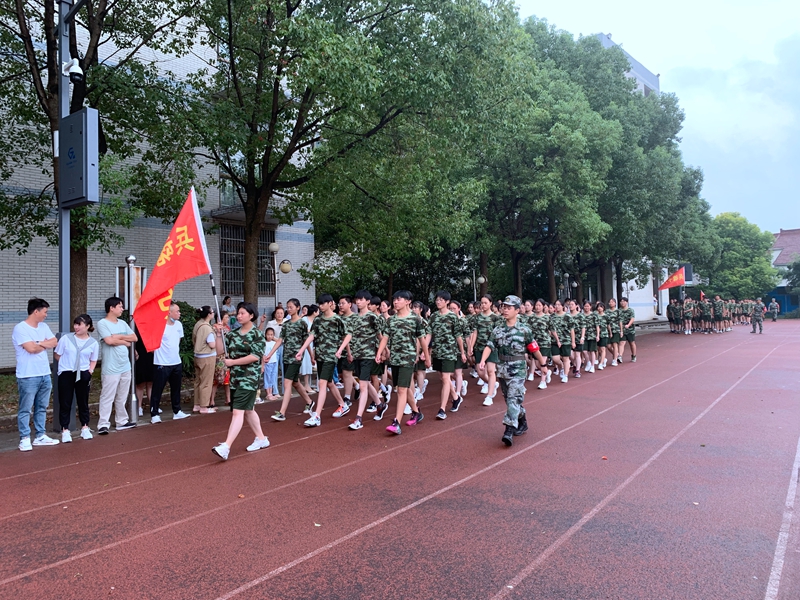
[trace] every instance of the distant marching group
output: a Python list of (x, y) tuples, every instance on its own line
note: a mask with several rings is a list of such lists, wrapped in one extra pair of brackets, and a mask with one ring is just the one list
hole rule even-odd
[[(573, 377), (622, 364), (626, 344), (630, 349), (630, 362), (636, 362), (635, 316), (626, 298), (602, 302), (525, 300), (512, 295), (497, 303), (487, 294), (463, 308), (446, 290), (436, 293), (434, 311), (405, 291), (395, 292), (390, 303), (362, 289), (354, 297), (323, 294), (316, 305), (304, 307), (294, 298), (258, 326), (258, 311), (251, 303), (241, 302), (234, 308), (227, 300), (219, 320), (209, 306), (200, 308), (192, 336), (195, 360), (194, 413), (213, 414), (217, 388), (223, 384), (233, 413), (226, 440), (211, 450), (225, 461), (245, 421), (256, 436), (248, 452), (270, 446), (253, 406), (261, 402), (260, 389), (276, 401), (278, 363), (281, 358), (284, 387), (281, 406), (270, 418), (285, 422), (293, 390), (304, 400), (305, 427), (319, 427), (328, 394), (338, 403), (332, 417), (341, 418), (357, 403), (350, 430), (362, 430), (365, 412), (379, 422), (387, 413), (393, 390), (397, 398), (393, 421), (385, 430), (399, 436), (403, 426), (415, 426), (425, 418), (419, 407), (428, 386), (426, 372), (439, 371), (442, 384), (437, 420), (458, 411), (469, 388), (465, 372), (478, 379), (484, 406), (491, 406), (499, 388), (507, 404), (502, 442), (508, 446), (528, 429), (524, 406), (525, 382), (540, 377), (539, 389), (546, 389), (554, 374), (565, 384)], [(82, 439), (93, 438), (89, 423), (89, 389), (97, 360), (102, 357), (98, 433), (107, 435), (113, 408), (118, 431), (135, 428), (125, 409), (131, 383), (130, 346), (141, 343), (138, 336), (122, 318), (123, 300), (114, 296), (106, 301), (106, 317), (98, 323), (99, 342), (89, 335), (95, 329), (89, 314), (74, 318), (74, 331), (57, 340), (45, 322), (49, 303), (36, 297), (28, 303), (28, 318), (16, 326), (13, 333), (20, 398), (18, 417), (21, 451), (60, 443), (45, 434), (45, 418), (52, 386), (46, 349), (54, 349), (58, 362), (58, 386), (60, 398), (76, 398)], [(178, 304), (172, 301), (160, 348), (149, 354), (140, 346), (136, 361), (137, 385), (142, 373), (152, 370), (152, 386), (147, 389), (151, 424), (161, 423), (160, 397), (169, 383), (174, 420), (189, 417), (180, 407), (182, 368), (179, 347), (184, 334)], [(59, 412), (63, 443), (71, 442), (70, 403), (62, 401)], [(300, 380), (311, 371), (305, 363), (315, 364), (319, 386), (316, 400), (311, 399), (309, 386)], [(36, 435), (31, 442), (31, 414)], [(228, 319), (235, 319), (234, 328), (228, 327)]]
[(708, 334), (730, 332), (735, 325), (748, 326), (752, 324), (752, 333), (763, 333), (763, 322), (765, 314), (769, 312), (775, 322), (780, 311), (779, 303), (773, 298), (768, 307), (764, 304), (760, 297), (753, 301), (749, 299), (738, 301), (734, 299), (724, 300), (717, 294), (714, 299), (710, 301), (703, 296), (698, 302), (688, 297), (682, 302), (673, 298), (667, 308), (667, 312), (671, 333), (689, 335), (696, 333)]

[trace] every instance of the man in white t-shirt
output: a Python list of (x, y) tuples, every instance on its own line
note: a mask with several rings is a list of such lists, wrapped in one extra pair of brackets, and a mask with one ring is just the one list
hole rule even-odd
[[(18, 418), (18, 427), (20, 435), (19, 450), (24, 451), (31, 451), (33, 446), (45, 446), (59, 444), (58, 440), (46, 436), (46, 413), (52, 387), (50, 363), (47, 350), (55, 348), (57, 340), (45, 322), (49, 305), (44, 299), (34, 298), (28, 302), (26, 319), (15, 326), (11, 335), (16, 355), (16, 374), (19, 395)], [(34, 426), (36, 435), (32, 443), (30, 437), (30, 420), (32, 408)]]
[(182, 365), (180, 355), (180, 342), (184, 335), (183, 327), (180, 318), (180, 308), (176, 302), (172, 301), (169, 309), (167, 322), (162, 338), (160, 347), (154, 351), (154, 373), (152, 391), (150, 402), (151, 423), (160, 423), (159, 408), (162, 394), (167, 382), (169, 382), (171, 403), (173, 412), (173, 419), (182, 419), (191, 415), (182, 411), (180, 405), (180, 400), (182, 380)]
[(114, 407), (116, 428), (119, 431), (132, 428), (137, 425), (129, 419), (126, 406), (131, 384), (131, 366), (129, 349), (138, 339), (128, 324), (120, 318), (124, 310), (123, 300), (118, 297), (112, 297), (105, 300), (106, 317), (100, 320), (97, 328), (101, 341), (101, 389), (99, 404), (98, 434), (105, 435), (109, 433), (111, 412)]

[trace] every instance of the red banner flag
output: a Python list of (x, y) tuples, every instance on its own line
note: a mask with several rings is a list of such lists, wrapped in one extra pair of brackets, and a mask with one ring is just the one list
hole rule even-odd
[(167, 319), (174, 286), (178, 283), (194, 277), (212, 272), (194, 189), (192, 188), (162, 249), (133, 315), (142, 340), (147, 350), (152, 351), (160, 347)]
[(685, 285), (685, 268), (681, 267), (671, 275), (668, 278), (658, 289), (660, 291), (670, 288)]
[(701, 289), (700, 294), (700, 299), (701, 301), (705, 300), (705, 296), (706, 297), (703, 291)]

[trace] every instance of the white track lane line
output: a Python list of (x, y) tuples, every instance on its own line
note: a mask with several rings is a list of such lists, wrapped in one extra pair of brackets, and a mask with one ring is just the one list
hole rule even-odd
[(584, 527), (584, 525), (594, 517), (613, 500), (642, 473), (650, 466), (679, 439), (713, 409), (724, 398), (743, 381), (773, 353), (779, 347), (775, 347), (746, 373), (717, 398), (694, 419), (665, 444), (623, 482), (563, 534), (558, 538), (493, 596), (491, 600), (497, 600), (507, 597), (516, 587), (536, 570), (554, 553)]
[(793, 518), (795, 501), (798, 485), (798, 480), (800, 469), (800, 439), (799, 439), (794, 463), (792, 469), (785, 505), (784, 512), (777, 543), (770, 575), (764, 600), (777, 600), (787, 547)]

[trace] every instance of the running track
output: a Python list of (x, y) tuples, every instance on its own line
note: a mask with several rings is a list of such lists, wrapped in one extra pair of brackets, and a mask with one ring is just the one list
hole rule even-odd
[(800, 519), (792, 520), (800, 461), (800, 323), (781, 320), (756, 337), (740, 326), (729, 334), (691, 337), (657, 333), (639, 338), (639, 360), (538, 391), (530, 383), (526, 403), (532, 430), (508, 449), (501, 444), (503, 402), (484, 408), (474, 384), (461, 410), (441, 423), (434, 419), (439, 387), (433, 374), (423, 407), (427, 419), (396, 438), (368, 418), (362, 431), (348, 431), (349, 417), (333, 420), (329, 401), (320, 429), (303, 429), (299, 403), (286, 423), (269, 421), (274, 403), (259, 406), (272, 447), (252, 454), (244, 451), (252, 436), (245, 428), (225, 464), (209, 451), (226, 433), (230, 413), (223, 412), (49, 448), (0, 453), (0, 598), (168, 598), (172, 599), (421, 598), (796, 600), (800, 597)]

